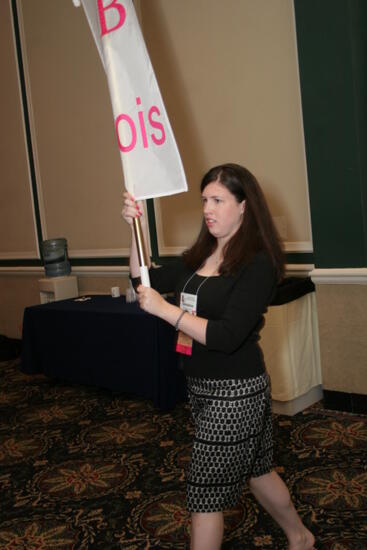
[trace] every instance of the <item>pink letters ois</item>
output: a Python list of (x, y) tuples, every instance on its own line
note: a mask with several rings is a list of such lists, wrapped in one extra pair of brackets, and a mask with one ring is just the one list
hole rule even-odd
[[(121, 113), (115, 120), (115, 126), (119, 149), (123, 152), (129, 152), (135, 148), (137, 141), (137, 128), (132, 117), (125, 113)], [(163, 124), (160, 121), (153, 117), (153, 115), (160, 116), (160, 109), (156, 106), (152, 106), (148, 112), (148, 121), (151, 127), (159, 131), (161, 135), (157, 135), (153, 133), (150, 134), (151, 138), (155, 145), (161, 145), (166, 141), (166, 136)], [(148, 137), (144, 118), (144, 114), (142, 110), (138, 110), (138, 121), (143, 147), (148, 148), (149, 146)], [(130, 144), (123, 144), (120, 138), (119, 127), (122, 122), (126, 123), (129, 125), (131, 136)], [(141, 105), (141, 98), (137, 96), (136, 101), (136, 105)]]

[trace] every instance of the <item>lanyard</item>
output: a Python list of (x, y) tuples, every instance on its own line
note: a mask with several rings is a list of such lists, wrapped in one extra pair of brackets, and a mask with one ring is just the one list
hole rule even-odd
[[(196, 274), (196, 272), (194, 272), (189, 278), (186, 282), (181, 292), (184, 293), (186, 288), (188, 284), (193, 278)], [(196, 294), (197, 297), (199, 292), (199, 291), (202, 286), (208, 279), (208, 278), (212, 276), (210, 275), (206, 277), (205, 278), (200, 284), (197, 289)]]

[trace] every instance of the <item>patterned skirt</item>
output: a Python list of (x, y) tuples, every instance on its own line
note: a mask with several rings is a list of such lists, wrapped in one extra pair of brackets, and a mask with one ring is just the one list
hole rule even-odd
[(265, 374), (248, 379), (224, 380), (201, 379), (188, 377), (187, 384), (195, 427), (195, 434), (191, 459), (187, 474), (187, 507), (190, 512), (209, 512), (222, 511), (235, 506), (239, 499), (247, 479), (271, 472), (273, 460), (272, 425), (269, 376)]

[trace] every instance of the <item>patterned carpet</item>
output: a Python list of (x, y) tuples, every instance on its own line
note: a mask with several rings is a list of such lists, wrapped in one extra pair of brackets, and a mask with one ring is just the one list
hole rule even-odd
[[(188, 462), (192, 429), (189, 411), (186, 405), (180, 405), (170, 413), (160, 413), (148, 402), (136, 400), (95, 388), (74, 386), (51, 381), (41, 376), (26, 376), (21, 373), (17, 360), (0, 363), (0, 548), (9, 550), (100, 549), (188, 549), (189, 525), (185, 505), (184, 471)], [(367, 550), (367, 417), (333, 412), (316, 407), (292, 417), (274, 416), (277, 470), (286, 481), (299, 511), (306, 523), (316, 536), (316, 550)], [(282, 533), (245, 489), (240, 505), (226, 514), (226, 536), (223, 549), (286, 549), (286, 542)]]

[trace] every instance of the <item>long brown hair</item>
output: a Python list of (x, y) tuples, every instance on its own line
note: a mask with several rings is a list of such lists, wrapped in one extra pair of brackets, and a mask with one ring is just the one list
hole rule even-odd
[[(218, 182), (225, 186), (227, 190), (231, 192), (239, 203), (246, 200), (245, 210), (240, 227), (224, 247), (223, 253), (224, 257), (219, 269), (219, 274), (233, 274), (243, 265), (249, 263), (257, 252), (264, 251), (269, 255), (277, 272), (279, 281), (284, 275), (284, 255), (279, 235), (273, 221), (263, 193), (258, 182), (251, 172), (244, 167), (236, 164), (223, 164), (210, 169), (203, 177), (200, 188), (201, 193), (209, 183)], [(195, 271), (200, 268), (206, 259), (213, 253), (217, 246), (217, 239), (211, 235), (204, 220), (199, 235), (193, 246), (184, 253), (184, 259), (186, 264)]]

